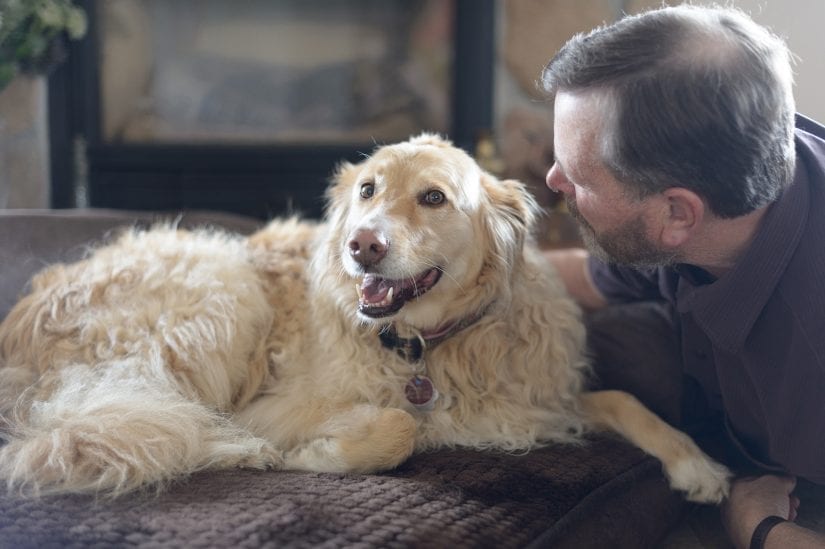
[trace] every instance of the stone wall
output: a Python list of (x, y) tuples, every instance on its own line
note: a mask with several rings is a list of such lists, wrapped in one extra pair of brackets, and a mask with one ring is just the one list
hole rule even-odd
[(47, 87), (45, 78), (19, 76), (0, 92), (0, 208), (47, 208), (50, 204), (50, 182), (47, 103)]

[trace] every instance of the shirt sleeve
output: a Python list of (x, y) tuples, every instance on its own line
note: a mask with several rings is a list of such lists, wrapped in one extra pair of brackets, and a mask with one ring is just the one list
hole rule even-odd
[(636, 301), (646, 301), (664, 299), (660, 289), (658, 268), (646, 269), (637, 269), (605, 263), (591, 256), (588, 260), (587, 267), (593, 283), (602, 295), (611, 303), (624, 303)]

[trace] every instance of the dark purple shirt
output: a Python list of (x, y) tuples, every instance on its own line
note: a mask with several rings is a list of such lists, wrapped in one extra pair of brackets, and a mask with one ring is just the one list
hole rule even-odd
[(730, 272), (718, 279), (691, 265), (643, 270), (604, 264), (592, 258), (589, 266), (595, 285), (612, 303), (663, 298), (673, 304), (679, 316), (684, 368), (703, 388), (712, 407), (724, 411), (731, 434), (754, 460), (825, 485), (825, 127), (798, 116), (796, 134), (797, 165), (794, 180), (766, 214), (751, 245)]

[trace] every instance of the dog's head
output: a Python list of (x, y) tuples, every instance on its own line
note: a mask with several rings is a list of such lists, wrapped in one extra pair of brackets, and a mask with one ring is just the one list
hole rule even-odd
[(469, 155), (434, 134), (424, 134), (406, 142), (377, 148), (372, 156), (358, 164), (345, 163), (340, 166), (328, 191), (328, 220), (331, 228), (327, 242), (328, 257), (341, 267), (346, 276), (334, 276), (350, 286), (351, 305), (362, 320), (384, 323), (390, 320), (404, 322), (421, 330), (434, 329), (446, 322), (481, 310), (497, 299), (507, 299), (511, 272), (522, 260), (522, 249), (537, 210), (535, 202), (522, 185), (514, 181), (501, 181), (480, 169)]

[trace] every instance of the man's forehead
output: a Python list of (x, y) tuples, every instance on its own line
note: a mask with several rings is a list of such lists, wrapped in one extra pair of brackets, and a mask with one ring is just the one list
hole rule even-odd
[(588, 153), (593, 151), (603, 123), (596, 115), (596, 110), (590, 102), (579, 97), (567, 94), (559, 94), (556, 98), (556, 103), (554, 117), (554, 150), (556, 159), (563, 168), (570, 168), (569, 164), (580, 161), (585, 157), (595, 156)]
[(578, 127), (583, 130), (601, 130), (610, 112), (610, 100), (604, 92), (593, 91), (579, 92), (571, 92), (561, 91), (555, 96), (554, 116), (557, 123)]

